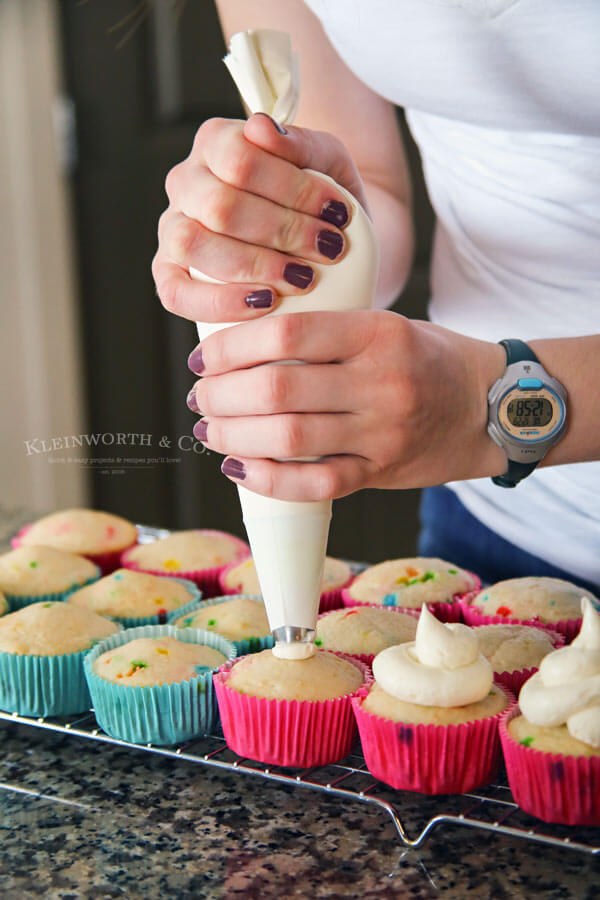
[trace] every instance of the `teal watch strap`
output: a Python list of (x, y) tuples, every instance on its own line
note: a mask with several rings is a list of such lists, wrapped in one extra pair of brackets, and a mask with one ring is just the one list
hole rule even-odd
[(499, 342), (505, 350), (507, 358), (507, 367), (517, 362), (525, 361), (540, 362), (532, 349), (523, 341), (516, 339), (507, 339)]
[[(493, 484), (507, 488), (513, 488), (536, 468), (540, 460), (530, 463), (524, 463), (508, 460), (508, 468), (503, 475), (492, 477)], [(528, 361), (539, 362), (535, 352), (524, 342), (517, 339), (501, 340), (500, 343), (506, 351), (507, 367), (514, 363)]]

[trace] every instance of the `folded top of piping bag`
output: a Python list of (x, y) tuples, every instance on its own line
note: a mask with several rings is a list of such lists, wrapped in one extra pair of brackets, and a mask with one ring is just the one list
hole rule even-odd
[(299, 55), (293, 51), (289, 34), (269, 29), (258, 29), (234, 34), (230, 39), (229, 52), (223, 59), (245, 103), (252, 114), (260, 112), (269, 114), (279, 125), (291, 124), (297, 110), (300, 92), (300, 64)]

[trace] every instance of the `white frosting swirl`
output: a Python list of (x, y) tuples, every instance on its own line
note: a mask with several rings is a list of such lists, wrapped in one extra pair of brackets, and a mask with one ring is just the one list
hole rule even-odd
[(539, 671), (526, 682), (519, 695), (519, 704), (524, 717), (534, 724), (546, 727), (553, 727), (565, 724), (573, 737), (595, 748), (600, 748), (600, 617), (589, 598), (583, 597), (581, 601), (583, 619), (580, 633), (569, 646), (560, 648), (551, 653), (541, 661)]
[(480, 701), (488, 694), (494, 679), (491, 664), (480, 654), (477, 635), (472, 629), (460, 624), (445, 624), (437, 620), (423, 604), (417, 628), (415, 641), (388, 648), (379, 653), (373, 661), (373, 675), (384, 691), (402, 700), (426, 706), (452, 707), (461, 706)]
[(277, 641), (272, 650), (272, 654), (276, 657), (281, 659), (296, 660), (305, 660), (311, 658), (316, 652), (314, 643), (310, 642), (281, 642)]
[(292, 51), (290, 36), (284, 32), (264, 29), (235, 33), (230, 40), (230, 51), (224, 60), (245, 103), (252, 113), (266, 112), (281, 125), (292, 122), (298, 106), (300, 90), (300, 75), (299, 56)]

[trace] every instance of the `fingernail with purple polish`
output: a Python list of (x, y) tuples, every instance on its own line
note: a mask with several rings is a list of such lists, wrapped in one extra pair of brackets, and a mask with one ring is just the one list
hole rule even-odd
[(198, 441), (203, 442), (207, 441), (207, 436), (208, 422), (201, 420), (195, 424), (193, 428), (193, 432), (194, 436)]
[(314, 272), (312, 268), (308, 266), (295, 263), (288, 263), (284, 269), (283, 275), (285, 280), (292, 285), (303, 289), (308, 287), (312, 282), (314, 278)]
[(188, 393), (186, 402), (188, 407), (192, 412), (196, 413), (200, 413), (196, 398), (195, 388), (192, 388)]
[(273, 304), (273, 292), (267, 289), (250, 292), (245, 298), (245, 302), (248, 307), (256, 309), (270, 308)]
[(246, 472), (244, 464), (241, 461), (234, 458), (226, 458), (221, 466), (222, 473), (226, 475), (240, 480), (244, 480), (246, 476)]
[(203, 362), (202, 347), (199, 345), (189, 354), (187, 363), (190, 370), (194, 373), (199, 375), (203, 372), (205, 367)]
[(345, 204), (339, 201), (330, 200), (325, 203), (321, 209), (320, 218), (342, 229), (348, 223), (349, 217), (348, 209)]
[(278, 132), (283, 135), (287, 135), (287, 130), (280, 125), (275, 119), (266, 113), (260, 112), (255, 115), (262, 115), (268, 118), (272, 123)]
[(338, 257), (343, 250), (344, 242), (342, 237), (338, 233), (327, 230), (321, 230), (317, 236), (317, 247), (320, 253), (332, 260)]

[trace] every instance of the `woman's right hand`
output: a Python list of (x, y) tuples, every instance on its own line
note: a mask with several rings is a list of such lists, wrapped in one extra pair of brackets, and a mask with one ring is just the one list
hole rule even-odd
[[(257, 114), (246, 121), (211, 118), (199, 128), (189, 157), (170, 171), (165, 182), (170, 205), (159, 220), (159, 246), (151, 268), (162, 304), (170, 312), (194, 321), (215, 322), (240, 321), (256, 318), (273, 310), (284, 296), (309, 293), (314, 283), (314, 270), (310, 263), (333, 264), (345, 254), (344, 230), (351, 214), (340, 191), (304, 169), (313, 169), (329, 175), (366, 206), (362, 181), (344, 145), (330, 134), (290, 126), (284, 134), (267, 115)], [(190, 266), (226, 284), (211, 284), (193, 280), (188, 272)]]

